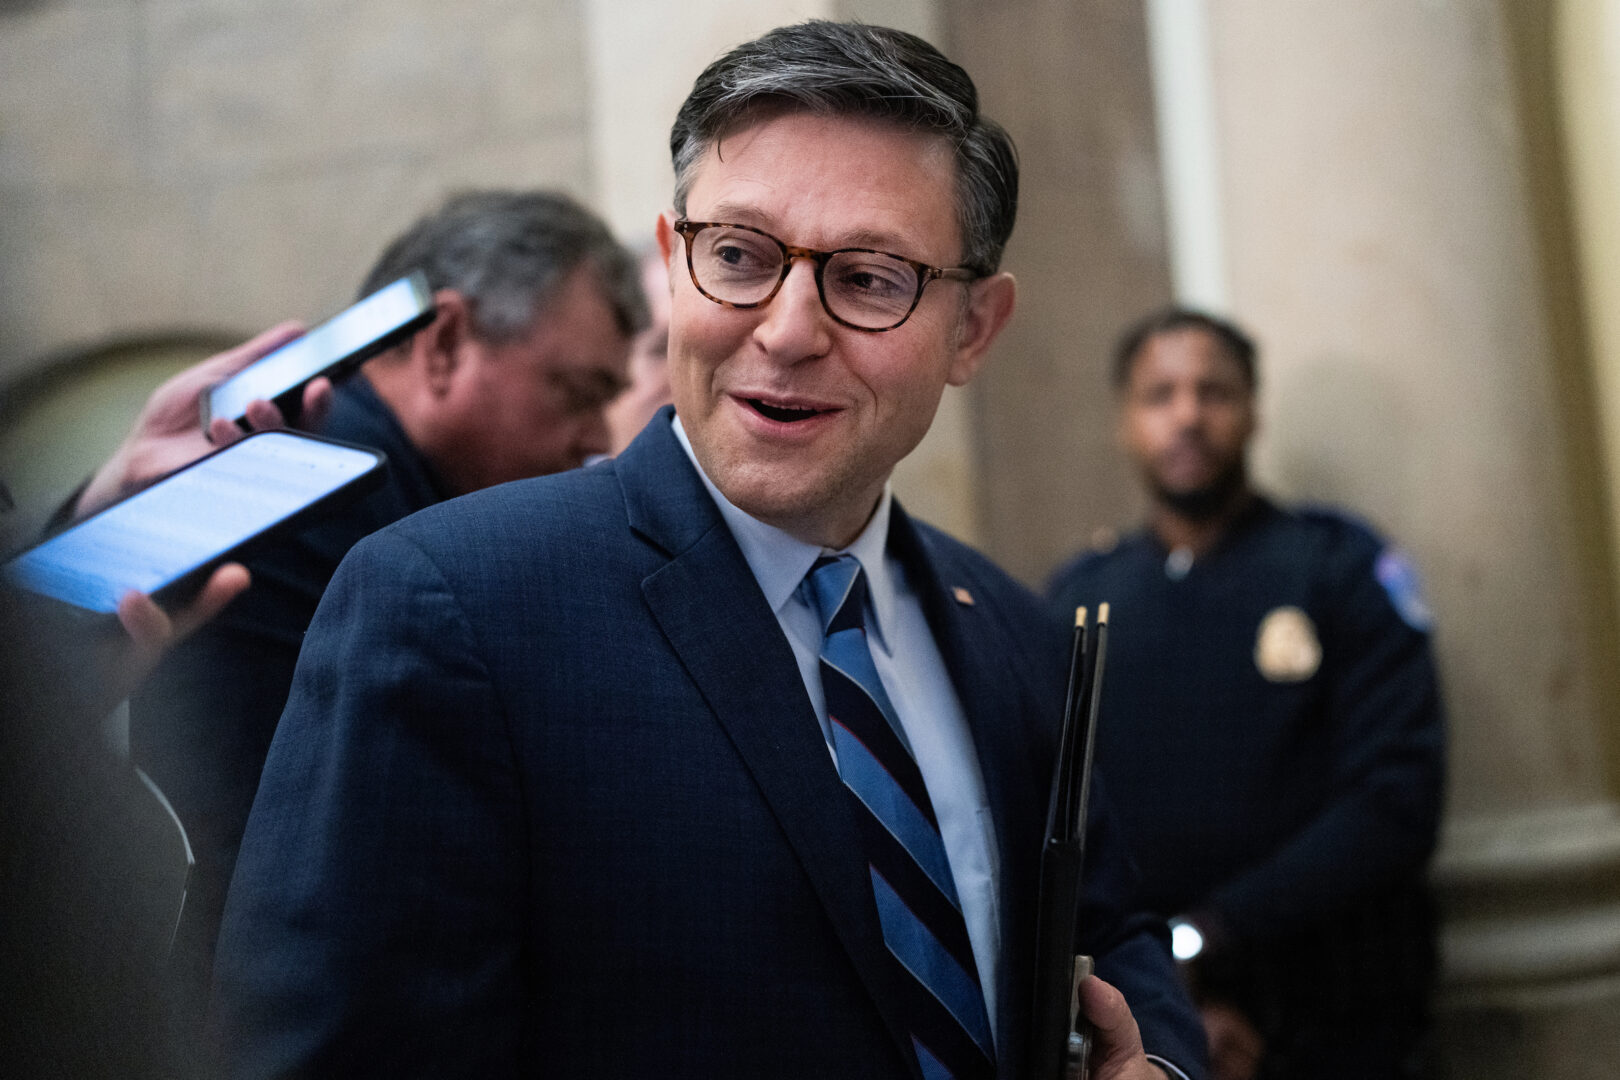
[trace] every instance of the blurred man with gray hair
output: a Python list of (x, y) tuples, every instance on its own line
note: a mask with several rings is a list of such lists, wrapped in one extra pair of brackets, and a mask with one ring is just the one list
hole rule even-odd
[(267, 749), (285, 703), (305, 631), (337, 564), (359, 539), (430, 504), (492, 485), (572, 468), (609, 447), (604, 408), (625, 385), (629, 344), (648, 318), (635, 262), (596, 217), (565, 195), (540, 191), (475, 191), (454, 196), (389, 244), (358, 291), (363, 296), (413, 271), (422, 271), (433, 291), (436, 318), (408, 341), (366, 363), (358, 375), (338, 385), (320, 434), (382, 450), (390, 461), (387, 485), (339, 517), (319, 524), (249, 561), (253, 586), (210, 625), (173, 652), (131, 701), (131, 749), (136, 761), (167, 794), (189, 835), (197, 859), (175, 948), (173, 983), (180, 1040), (190, 1042), (203, 1015), (220, 915)]

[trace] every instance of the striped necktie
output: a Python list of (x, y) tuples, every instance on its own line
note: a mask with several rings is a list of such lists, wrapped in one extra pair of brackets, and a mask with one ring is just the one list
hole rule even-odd
[(905, 997), (902, 1009), (925, 1080), (975, 1080), (994, 1076), (994, 1050), (977, 970), (937, 820), (920, 773), (872, 660), (863, 623), (867, 584), (861, 565), (852, 555), (819, 558), (807, 578), (823, 627), (820, 669), (840, 778), (857, 799), (873, 894), (885, 943), (903, 970)]

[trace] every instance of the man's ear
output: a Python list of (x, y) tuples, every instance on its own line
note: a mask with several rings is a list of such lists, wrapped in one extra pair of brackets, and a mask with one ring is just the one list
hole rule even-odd
[(660, 253), (667, 269), (671, 263), (678, 237), (673, 228), (675, 217), (673, 209), (669, 209), (660, 213), (655, 228), (655, 234)]
[(962, 318), (960, 334), (947, 377), (949, 385), (961, 386), (971, 381), (977, 374), (991, 345), (1012, 316), (1016, 305), (1016, 281), (1010, 273), (1000, 272), (970, 284), (967, 306)]
[(436, 315), (433, 321), (413, 338), (411, 344), (411, 366), (421, 372), (424, 384), (432, 396), (441, 397), (449, 392), (452, 380), (462, 359), (462, 345), (471, 333), (471, 310), (467, 298), (457, 290), (445, 288), (434, 292)]

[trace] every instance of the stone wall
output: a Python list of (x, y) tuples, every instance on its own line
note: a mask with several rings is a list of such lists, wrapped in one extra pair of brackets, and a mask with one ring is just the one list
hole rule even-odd
[(246, 332), (287, 317), (315, 318), (343, 306), (385, 240), (450, 190), (472, 185), (549, 185), (589, 198), (594, 188), (582, 16), (573, 2), (470, 0), (452, 5), (414, 0), (361, 0), (338, 4), (309, 0), (13, 0), (0, 12), (0, 379), (65, 346), (146, 330), (203, 326)]

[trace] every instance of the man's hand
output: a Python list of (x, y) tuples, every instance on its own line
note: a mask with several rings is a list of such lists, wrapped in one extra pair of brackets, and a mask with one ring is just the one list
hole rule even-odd
[(233, 562), (218, 567), (198, 593), (185, 606), (167, 614), (148, 595), (132, 591), (121, 597), (116, 614), (126, 636), (108, 642), (98, 651), (97, 660), (85, 674), (108, 709), (130, 695), (151, 672), (168, 649), (220, 613), (226, 605), (248, 587), (251, 579), (245, 567)]
[[(288, 321), (265, 331), (247, 342), (182, 371), (159, 386), (148, 399), (129, 433), (109, 460), (96, 472), (75, 503), (73, 517), (79, 518), (99, 510), (221, 446), (234, 442), (246, 433), (228, 419), (216, 418), (205, 433), (200, 423), (199, 400), (208, 388), (303, 333), (302, 325)], [(306, 386), (303, 398), (303, 424), (316, 426), (331, 402), (331, 382), (319, 377)], [(249, 404), (246, 417), (255, 431), (286, 426), (280, 410), (269, 401), (259, 400)]]
[(1094, 1027), (1095, 1038), (1090, 1057), (1090, 1080), (1166, 1080), (1167, 1072), (1146, 1059), (1138, 1027), (1122, 994), (1110, 984), (1093, 975), (1085, 979), (1080, 988), (1083, 1011)]
[(171, 614), (165, 612), (147, 595), (133, 591), (125, 594), (119, 602), (117, 616), (129, 639), (106, 672), (108, 691), (118, 694), (117, 701), (132, 692), (159, 661), (166, 650), (217, 615), (227, 604), (248, 587), (250, 580), (247, 569), (238, 563), (227, 563), (215, 570), (201, 590), (187, 605)]
[(167, 613), (146, 595), (132, 591), (120, 599), (116, 625), (89, 621), (65, 605), (24, 591), (0, 596), (6, 616), (0, 621), (6, 652), (8, 689), (15, 692), (16, 700), (7, 700), (20, 716), (62, 717), (75, 727), (63, 728), (64, 738), (85, 739), (105, 715), (139, 686), (171, 646), (216, 615), (250, 584), (247, 569), (234, 563), (217, 568), (199, 592), (184, 606)]

